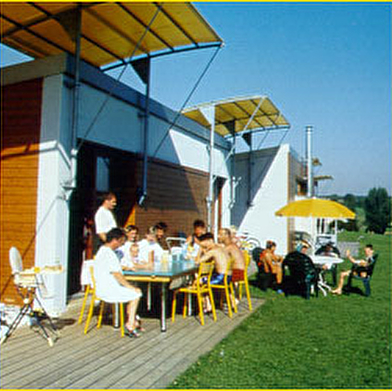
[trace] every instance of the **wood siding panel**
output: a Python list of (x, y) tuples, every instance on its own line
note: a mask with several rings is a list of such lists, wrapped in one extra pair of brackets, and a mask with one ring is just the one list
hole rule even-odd
[[(148, 170), (148, 195), (144, 207), (136, 206), (135, 221), (140, 230), (140, 237), (144, 237), (146, 229), (160, 221), (164, 221), (168, 226), (167, 236), (177, 236), (180, 231), (190, 235), (193, 229), (193, 223), (195, 219), (202, 219), (206, 221), (207, 216), (206, 197), (208, 193), (208, 174), (203, 172), (160, 161), (154, 161), (149, 163)], [(142, 163), (139, 161), (137, 170), (138, 176), (138, 183), (140, 187), (142, 183)]]
[(1, 233), (1, 263), (0, 267), (1, 273), (1, 302), (21, 304), (12, 283), (8, 254), (10, 246), (16, 246), (22, 255), (24, 267), (30, 267), (34, 265), (36, 219), (38, 174), (39, 150), (41, 118), (42, 92), (42, 78), (30, 81), (2, 87), (2, 134), (1, 157), (1, 223), (0, 227)]

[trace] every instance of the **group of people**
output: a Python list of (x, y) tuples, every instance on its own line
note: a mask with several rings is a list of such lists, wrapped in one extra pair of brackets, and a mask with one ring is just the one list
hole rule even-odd
[[(123, 274), (123, 270), (153, 269), (155, 263), (160, 261), (167, 247), (165, 236), (167, 226), (164, 222), (160, 222), (148, 228), (144, 238), (139, 241), (139, 229), (134, 225), (128, 225), (124, 229), (117, 227), (116, 220), (112, 212), (117, 204), (116, 196), (112, 193), (108, 193), (103, 196), (102, 203), (95, 215), (95, 223), (96, 233), (101, 245), (95, 256), (94, 271), (96, 282), (97, 296), (108, 302), (120, 302), (127, 303), (127, 320), (124, 326), (126, 332), (129, 336), (138, 337), (142, 329), (140, 320), (137, 316), (137, 310), (142, 293), (140, 289), (127, 281)], [(197, 263), (214, 260), (214, 270), (211, 280), (211, 284), (222, 284), (226, 273), (230, 282), (236, 283), (244, 279), (245, 257), (230, 229), (224, 228), (219, 230), (217, 242), (211, 232), (207, 232), (206, 225), (203, 220), (195, 220), (193, 226), (193, 233), (188, 236), (183, 247), (183, 258), (193, 260)]]
[[(103, 201), (96, 213), (95, 220), (96, 233), (101, 245), (95, 257), (95, 264), (94, 271), (97, 289), (97, 295), (107, 302), (122, 302), (127, 303), (127, 320), (125, 324), (126, 333), (131, 336), (139, 336), (142, 329), (140, 321), (137, 315), (137, 310), (142, 293), (139, 288), (129, 283), (123, 275), (123, 270), (152, 269), (155, 263), (160, 261), (167, 247), (165, 239), (166, 224), (162, 221), (148, 228), (144, 238), (139, 241), (139, 229), (134, 225), (128, 225), (123, 229), (118, 227), (114, 216), (112, 212), (117, 203), (116, 196), (112, 193), (108, 193), (103, 196)], [(214, 271), (210, 284), (221, 284), (226, 274), (234, 284), (244, 279), (244, 272), (246, 267), (244, 254), (234, 233), (228, 228), (221, 228), (216, 242), (213, 233), (207, 231), (205, 223), (201, 220), (196, 220), (193, 225), (193, 233), (187, 237), (183, 250), (184, 259), (193, 259), (196, 263), (214, 261)], [(274, 277), (278, 294), (282, 292), (284, 258), (275, 253), (277, 246), (275, 242), (269, 240), (261, 254), (258, 263), (259, 269)], [(345, 278), (351, 275), (365, 275), (367, 270), (374, 262), (374, 253), (371, 245), (365, 247), (366, 260), (356, 261), (348, 252), (347, 257), (356, 266), (351, 269), (341, 273), (338, 286), (332, 293), (341, 295)], [(311, 246), (306, 242), (301, 242), (295, 250), (305, 255)]]
[[(261, 252), (258, 263), (259, 270), (274, 277), (274, 284), (278, 293), (283, 293), (282, 288), (282, 284), (284, 272), (284, 257), (276, 254), (275, 251), (277, 246), (275, 242), (270, 240), (266, 242), (265, 249)], [(364, 278), (368, 276), (369, 271), (374, 264), (376, 259), (372, 245), (370, 243), (364, 247), (365, 259), (355, 260), (348, 249), (345, 255), (352, 265), (350, 269), (342, 271), (340, 274), (338, 283), (336, 288), (330, 292), (337, 295), (342, 295), (344, 285), (346, 278), (351, 278), (354, 276), (358, 276)], [(317, 255), (326, 256), (336, 258), (338, 255), (334, 250), (332, 243), (327, 243)], [(309, 243), (305, 241), (299, 242), (295, 251), (306, 255), (311, 247)], [(319, 266), (321, 273), (331, 267), (330, 265)], [(311, 257), (308, 262), (312, 263)]]

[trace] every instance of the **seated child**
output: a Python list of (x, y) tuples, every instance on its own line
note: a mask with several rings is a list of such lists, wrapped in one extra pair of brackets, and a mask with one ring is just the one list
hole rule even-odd
[(140, 269), (147, 269), (153, 267), (153, 266), (152, 262), (143, 260), (142, 261), (139, 257), (139, 246), (137, 243), (133, 243), (130, 247), (128, 253), (125, 253), (123, 259), (122, 257), (121, 265), (124, 270), (132, 270), (134, 271)]

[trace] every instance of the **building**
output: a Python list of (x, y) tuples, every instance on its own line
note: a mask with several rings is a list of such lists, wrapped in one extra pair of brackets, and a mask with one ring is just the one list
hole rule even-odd
[[(213, 133), (207, 125), (181, 115), (105, 74), (98, 68), (99, 64), (119, 60), (91, 38), (82, 55), (86, 61), (79, 61), (56, 43), (48, 43), (59, 22), (64, 28), (69, 22), (69, 13), (85, 11), (90, 19), (102, 10), (91, 11), (87, 3), (76, 10), (74, 3), (61, 3), (61, 15), (51, 14), (57, 6), (48, 3), (41, 18), (27, 21), (22, 33), (33, 35), (33, 42), (12, 40), (12, 33), (21, 33), (17, 27), (8, 27), (2, 38), (8, 43), (28, 45), (20, 48), (39, 59), (30, 62), (2, 69), (1, 232), (1, 303), (20, 304), (13, 285), (8, 256), (9, 247), (15, 246), (20, 250), (25, 267), (62, 264), (66, 273), (44, 277), (50, 297), (45, 298), (45, 307), (52, 315), (64, 312), (68, 296), (80, 290), (80, 269), (87, 252), (92, 218), (99, 205), (99, 195), (108, 190), (115, 192), (118, 198), (117, 221), (120, 226), (133, 223), (143, 232), (147, 227), (163, 220), (169, 225), (169, 236), (190, 231), (195, 218), (210, 219), (214, 229), (234, 224), (262, 240), (275, 239), (282, 250), (290, 248), (290, 240), (294, 227), (292, 222), (273, 216), (274, 211), (292, 199), (300, 179), (300, 161), (287, 145), (260, 151), (253, 151), (251, 158), (245, 154), (232, 154), (232, 144), (219, 127)], [(188, 3), (176, 5), (169, 3), (165, 7), (165, 18), (173, 7), (182, 7), (186, 15), (196, 15)], [(123, 3), (94, 4), (90, 7), (112, 7), (111, 12), (125, 12)], [(203, 40), (210, 32), (209, 42), (222, 43), (201, 21)], [(182, 33), (189, 41), (189, 36), (177, 22), (176, 38)], [(5, 7), (8, 23), (12, 23), (12, 9)], [(49, 24), (47, 30), (38, 29), (38, 21)], [(22, 3), (27, 15), (33, 4)], [(96, 18), (101, 25), (105, 19), (103, 14)], [(37, 39), (42, 41), (42, 51), (38, 50)], [(115, 33), (124, 39), (124, 34), (117, 29)], [(159, 38), (157, 30), (148, 33)], [(146, 114), (148, 119), (148, 133), (146, 129)], [(61, 44), (69, 47), (69, 41)], [(58, 36), (65, 40), (65, 34)], [(157, 7), (152, 3), (147, 7)], [(86, 41), (86, 33), (81, 36)]]
[[(68, 188), (71, 174), (71, 126), (72, 94), (70, 82), (73, 66), (71, 57), (64, 54), (3, 69), (3, 110), (1, 250), (2, 276), (10, 276), (8, 261), (8, 248), (17, 245), (23, 256), (25, 267), (60, 264), (68, 271), (64, 275), (51, 277), (49, 282), (56, 294), (48, 308), (63, 311), (67, 294), (80, 290), (79, 279), (84, 247), (83, 236), (87, 221), (92, 218), (98, 206), (97, 199), (100, 193), (109, 189), (117, 193), (119, 208), (116, 213), (119, 226), (131, 223), (138, 225), (142, 232), (151, 225), (164, 220), (169, 226), (169, 235), (190, 231), (195, 218), (206, 218), (206, 197), (208, 186), (208, 157), (209, 131), (183, 116), (171, 127), (176, 113), (154, 101), (150, 101), (150, 136), (148, 147), (149, 160), (147, 197), (142, 206), (137, 203), (142, 184), (144, 95), (114, 80), (88, 64), (82, 64), (81, 70), (79, 140), (80, 150), (78, 154), (77, 188), (72, 194)], [(230, 221), (227, 204), (229, 170), (224, 162), (231, 145), (218, 135), (215, 140), (215, 155), (216, 163), (214, 173), (219, 179), (221, 186), (216, 198), (221, 224), (228, 225)], [(93, 129), (85, 135), (92, 118), (109, 92), (113, 95), (105, 113), (96, 122)], [(3, 295), (11, 302), (16, 300), (12, 285), (2, 286)], [(154, 157), (154, 151), (167, 134), (162, 146)]]

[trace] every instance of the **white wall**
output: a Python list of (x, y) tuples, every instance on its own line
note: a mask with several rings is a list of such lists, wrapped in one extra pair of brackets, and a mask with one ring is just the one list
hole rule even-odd
[[(61, 118), (64, 101), (63, 96), (63, 79), (61, 75), (45, 77), (43, 84), (43, 95), (41, 119), (41, 131), (39, 165), (36, 235), (35, 260), (36, 266), (54, 265), (59, 264), (67, 268), (68, 251), (69, 208), (61, 184), (70, 178), (70, 162), (67, 152), (69, 148), (68, 132), (61, 132)], [(44, 279), (49, 298), (44, 298), (44, 307), (52, 315), (59, 314), (64, 311), (66, 303), (67, 272), (57, 275), (46, 275)]]
[[(135, 107), (115, 97), (111, 97), (91, 128), (91, 124), (106, 98), (106, 93), (87, 85), (82, 85), (80, 92), (80, 116), (78, 128), (78, 137), (94, 142), (135, 153), (143, 153), (143, 135), (144, 129), (143, 110)], [(170, 128), (171, 123), (169, 119), (166, 121), (150, 113), (149, 124), (148, 155), (179, 165), (208, 172), (208, 147), (209, 141), (196, 136), (183, 130), (178, 127)], [(214, 152), (214, 174), (227, 178), (229, 174), (224, 159), (228, 152), (216, 146)], [(156, 151), (162, 140), (164, 141), (156, 154)], [(168, 136), (164, 137), (168, 131)]]
[[(255, 237), (261, 241), (261, 244), (264, 248), (266, 240), (274, 240), (277, 244), (277, 253), (286, 253), (288, 249), (287, 232), (288, 227), (286, 218), (278, 217), (274, 213), (288, 202), (288, 171), (289, 145), (281, 145), (278, 150), (272, 149), (254, 152), (252, 172), (252, 190), (255, 194), (252, 201), (252, 206), (247, 207), (248, 196), (248, 187), (247, 154), (241, 154), (241, 160), (236, 161), (236, 177), (241, 179), (236, 189), (236, 202), (233, 208), (232, 223), (239, 225), (239, 230), (249, 232), (251, 236)], [(258, 179), (262, 175), (261, 182)], [(265, 172), (263, 172), (263, 167), (265, 167)]]

